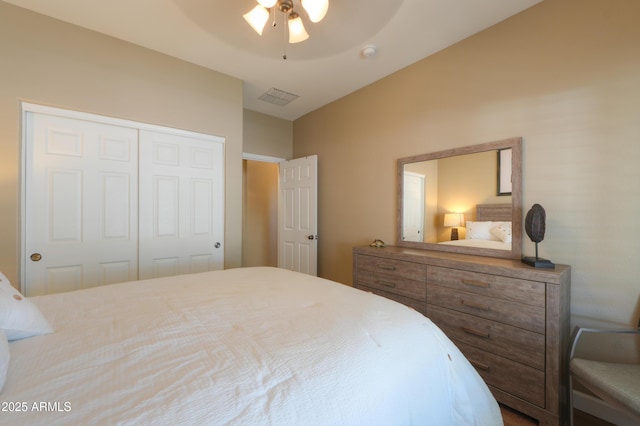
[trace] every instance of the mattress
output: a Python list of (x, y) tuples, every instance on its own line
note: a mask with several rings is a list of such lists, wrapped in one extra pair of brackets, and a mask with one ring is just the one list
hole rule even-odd
[(0, 424), (86, 425), (190, 425), (502, 425), (499, 407), (480, 376), (448, 338), (426, 316), (396, 302), (331, 281), (281, 269), (264, 267), (235, 269), (124, 283), (28, 299), (37, 305), (56, 332), (9, 342), (11, 358), (6, 382), (0, 396)]

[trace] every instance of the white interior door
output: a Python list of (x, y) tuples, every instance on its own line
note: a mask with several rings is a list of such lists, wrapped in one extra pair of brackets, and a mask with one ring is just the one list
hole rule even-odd
[(313, 275), (317, 275), (317, 248), (318, 242), (317, 219), (317, 155), (297, 159), (284, 161), (279, 164), (279, 170), (278, 249), (278, 267)]
[(403, 233), (402, 237), (404, 241), (423, 242), (424, 238), (425, 192), (425, 175), (409, 172), (404, 172), (403, 179)]
[(160, 132), (140, 130), (140, 241), (139, 276), (142, 279), (222, 269), (224, 265), (224, 169), (224, 145), (219, 142)]
[(138, 234), (137, 225), (138, 171), (137, 130), (129, 128), (43, 114), (28, 112), (25, 117), (25, 163), (24, 202), (25, 226), (23, 247), (25, 259), (23, 284), (27, 296), (74, 290), (130, 280), (137, 278)]

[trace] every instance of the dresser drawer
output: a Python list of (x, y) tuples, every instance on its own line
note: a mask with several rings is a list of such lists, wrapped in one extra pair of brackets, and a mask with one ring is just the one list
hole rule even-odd
[(445, 268), (434, 266), (429, 266), (427, 270), (427, 283), (450, 288), (520, 303), (541, 307), (545, 307), (545, 283), (534, 281), (518, 279), (463, 270)]
[(466, 313), (516, 327), (542, 334), (545, 334), (545, 308), (502, 300), (473, 293), (454, 290), (436, 285), (427, 284), (428, 303)]
[(365, 270), (359, 270), (357, 276), (357, 281), (356, 285), (363, 285), (372, 288), (378, 289), (387, 292), (400, 295), (421, 301), (426, 301), (426, 283), (423, 281), (417, 281), (402, 277)]
[[(569, 317), (569, 303), (571, 271), (569, 266), (556, 264), (554, 269), (536, 269), (523, 264), (517, 260), (465, 255), (405, 247), (388, 246), (382, 249), (365, 246), (354, 248), (353, 261), (354, 286), (410, 306), (430, 318), (457, 346), (474, 365), (500, 403), (513, 407), (537, 420), (541, 425), (558, 426), (566, 423), (567, 404), (565, 392), (567, 379), (562, 363), (566, 356), (566, 342), (570, 340)], [(395, 280), (394, 293), (376, 279)], [(426, 287), (426, 302), (418, 290), (417, 282)]]
[(417, 281), (425, 281), (426, 275), (426, 266), (418, 263), (407, 262), (403, 261), (372, 256), (356, 255), (356, 266), (358, 275), (363, 271), (371, 271), (377, 273), (383, 273), (389, 276), (400, 277), (406, 278)]
[(358, 283), (355, 287), (361, 290), (370, 292), (386, 298), (390, 299), (414, 309), (422, 314), (426, 316), (427, 309), (425, 301), (420, 301), (402, 296), (397, 294), (386, 292), (382, 290), (374, 288), (363, 286)]
[(545, 340), (544, 335), (525, 330), (500, 323), (429, 304), (427, 305), (428, 317), (450, 338), (517, 362), (521, 363), (540, 370), (544, 370), (545, 362)]
[(487, 384), (495, 387), (540, 407), (545, 407), (545, 377), (544, 372), (482, 350), (455, 340), (455, 343), (475, 368)]

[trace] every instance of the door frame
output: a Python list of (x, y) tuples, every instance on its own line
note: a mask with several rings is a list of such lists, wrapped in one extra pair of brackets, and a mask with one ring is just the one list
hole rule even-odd
[[(25, 291), (24, 277), (26, 276), (26, 264), (28, 257), (26, 250), (26, 217), (25, 212), (27, 211), (26, 200), (27, 154), (26, 150), (28, 125), (26, 117), (28, 113), (38, 113), (105, 124), (150, 131), (168, 133), (174, 135), (202, 139), (223, 144), (223, 156), (226, 151), (226, 137), (201, 133), (169, 127), (113, 117), (74, 110), (66, 109), (23, 101), (21, 105), (21, 122), (20, 183), (20, 250), (18, 254), (21, 292)], [(223, 187), (223, 200), (225, 196)], [(223, 242), (223, 247), (227, 246)]]
[[(274, 164), (278, 165), (283, 161), (287, 159), (278, 157), (255, 154), (243, 152), (242, 157), (243, 161), (245, 160), (259, 162)], [(246, 211), (245, 212), (244, 194), (243, 196), (243, 219), (243, 243), (244, 241), (244, 237), (245, 227), (244, 227)], [(276, 199), (276, 203), (278, 211), (276, 213), (278, 220), (276, 227), (276, 234), (278, 234), (279, 223), (279, 203), (277, 199)], [(277, 187), (277, 193), (275, 198), (279, 198), (280, 182), (279, 183), (279, 176), (276, 183)], [(276, 240), (276, 251), (279, 251), (280, 249), (278, 242)], [(243, 259), (244, 257), (244, 247), (243, 249)], [(243, 183), (243, 191), (244, 189), (244, 181)], [(243, 177), (244, 180), (244, 174)]]
[(242, 159), (245, 160), (272, 163), (279, 163), (286, 160), (285, 158), (261, 155), (259, 154), (243, 153), (242, 155)]
[[(277, 248), (278, 254), (278, 267), (280, 267), (281, 249), (282, 251), (280, 237), (281, 239), (281, 217), (282, 213), (281, 206), (282, 208), (281, 197), (281, 180), (280, 171), (279, 169), (278, 184), (278, 201), (277, 199), (278, 210), (277, 214), (278, 218), (277, 232), (278, 236)], [(277, 163), (280, 168), (283, 162), (288, 161), (297, 160), (294, 158), (289, 160), (284, 158), (247, 153), (243, 153), (243, 160), (258, 161), (260, 162)], [(314, 234), (316, 234), (316, 245), (317, 243), (317, 197), (316, 200), (316, 228)], [(316, 253), (315, 266), (315, 271), (317, 276), (317, 255)], [(243, 209), (243, 216), (245, 213)], [(316, 191), (317, 193), (317, 186)]]

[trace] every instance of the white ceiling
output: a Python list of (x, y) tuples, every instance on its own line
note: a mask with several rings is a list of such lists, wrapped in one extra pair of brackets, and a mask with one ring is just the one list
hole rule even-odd
[[(239, 78), (244, 81), (244, 107), (278, 117), (293, 120), (497, 23), (541, 1), (537, 0), (330, 0), (329, 10), (324, 20), (316, 24), (310, 23), (298, 0), (294, 0), (294, 9), (300, 11), (310, 38), (300, 44), (286, 45), (283, 38), (283, 25), (271, 29), (269, 22), (260, 38), (241, 17), (258, 3), (252, 0), (4, 0), (9, 3), (105, 34)], [(261, 94), (273, 87), (298, 95), (298, 99), (285, 106), (277, 106), (257, 99)], [(360, 53), (365, 45), (376, 45), (378, 54), (367, 59)], [(286, 46), (287, 61), (282, 58)]]

